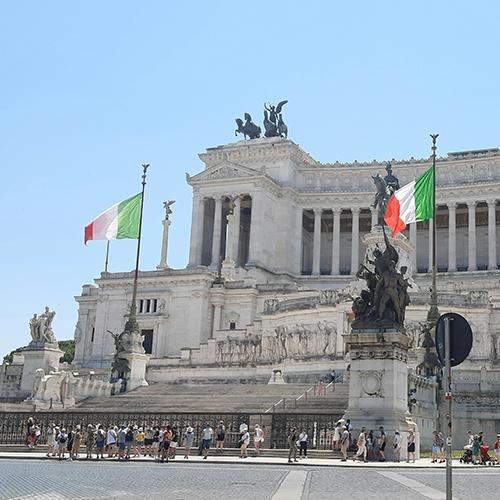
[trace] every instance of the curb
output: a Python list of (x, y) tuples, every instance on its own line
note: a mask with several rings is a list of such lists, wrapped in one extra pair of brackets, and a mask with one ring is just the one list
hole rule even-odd
[[(329, 463), (313, 463), (304, 461), (288, 463), (286, 458), (281, 462), (272, 461), (263, 459), (255, 460), (256, 457), (249, 457), (250, 460), (244, 462), (237, 459), (230, 460), (219, 457), (213, 457), (209, 456), (207, 460), (203, 460), (193, 456), (194, 460), (185, 460), (181, 458), (169, 461), (167, 465), (183, 464), (198, 464), (202, 466), (205, 464), (218, 464), (231, 465), (245, 463), (253, 465), (272, 466), (307, 467), (359, 468), (366, 469), (398, 469), (405, 470), (420, 469), (445, 470), (445, 464), (441, 464), (437, 466), (429, 463), (423, 464), (411, 464), (387, 462), (383, 465), (377, 462), (371, 462), (367, 463), (359, 462), (353, 463), (352, 459), (344, 463), (337, 462)], [(77, 460), (74, 462), (88, 463), (96, 463), (101, 462), (110, 464), (112, 463), (143, 463), (163, 465), (167, 464), (148, 459), (140, 458), (135, 457), (123, 462), (119, 462), (116, 458), (102, 460), (102, 461), (82, 459)], [(0, 454), (0, 459), (25, 460), (46, 460), (60, 462), (55, 458), (30, 454), (8, 455)], [(477, 467), (461, 464), (454, 464), (454, 468), (467, 469)], [(61, 460), (61, 462), (67, 462), (67, 460)], [(328, 460), (326, 459), (315, 459), (318, 460)]]

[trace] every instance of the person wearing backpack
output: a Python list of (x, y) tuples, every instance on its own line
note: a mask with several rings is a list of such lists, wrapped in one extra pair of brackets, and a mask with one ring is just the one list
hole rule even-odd
[(132, 427), (128, 427), (126, 430), (125, 437), (125, 459), (128, 460), (130, 459), (130, 455), (134, 439), (134, 432)]
[(58, 439), (58, 459), (60, 460), (64, 459), (65, 454), (67, 445), (67, 436), (66, 431), (63, 427), (60, 432), (57, 439)]
[(106, 438), (106, 435), (103, 429), (102, 425), (99, 425), (97, 430), (96, 433), (96, 444), (97, 460), (102, 459), (104, 459), (104, 450)]

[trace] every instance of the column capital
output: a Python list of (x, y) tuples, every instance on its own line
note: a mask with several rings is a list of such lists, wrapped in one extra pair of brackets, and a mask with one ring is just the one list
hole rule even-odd
[(457, 202), (455, 201), (449, 201), (451, 202), (447, 202), (446, 205), (448, 208), (448, 210), (455, 210), (457, 206)]
[(340, 215), (342, 211), (342, 208), (336, 207), (332, 207), (334, 208), (331, 208), (333, 214), (336, 215)]
[(314, 208), (313, 211), (316, 217), (316, 215), (322, 215), (323, 211), (323, 209), (319, 208)]
[(476, 206), (477, 202), (475, 201), (467, 201), (466, 203), (469, 209), (477, 207)]
[(488, 207), (493, 206), (495, 207), (497, 202), (497, 200), (495, 199), (487, 199), (486, 202), (488, 206)]
[(361, 208), (359, 207), (351, 207), (351, 212), (354, 216), (354, 214), (359, 215), (359, 214), (361, 210)]

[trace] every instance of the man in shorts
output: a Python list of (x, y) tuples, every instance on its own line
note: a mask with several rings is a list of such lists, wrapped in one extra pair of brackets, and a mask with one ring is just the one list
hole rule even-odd
[(202, 447), (203, 459), (207, 459), (209, 452), (210, 447), (212, 443), (213, 434), (213, 430), (210, 425), (208, 422), (202, 432)]

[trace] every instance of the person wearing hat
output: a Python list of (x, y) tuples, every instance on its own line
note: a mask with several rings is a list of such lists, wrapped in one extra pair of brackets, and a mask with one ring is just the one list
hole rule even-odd
[(63, 427), (58, 435), (57, 442), (58, 440), (58, 459), (60, 460), (64, 459), (65, 454), (67, 445), (67, 436), (66, 431)]
[(185, 452), (184, 459), (189, 459), (191, 448), (193, 444), (194, 434), (194, 428), (189, 425), (188, 425), (184, 434), (184, 442)]
[(341, 429), (340, 448), (342, 455), (343, 458), (340, 460), (344, 462), (347, 461), (347, 454), (350, 442), (350, 437), (349, 432), (347, 428), (347, 426), (343, 425)]

